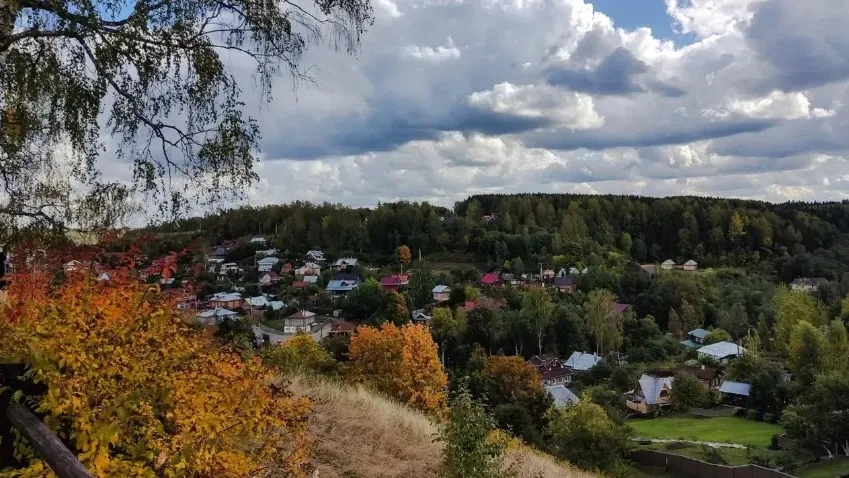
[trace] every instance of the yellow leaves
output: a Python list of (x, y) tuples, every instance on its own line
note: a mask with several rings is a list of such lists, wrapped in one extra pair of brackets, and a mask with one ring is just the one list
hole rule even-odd
[(437, 353), (437, 347), (426, 327), (412, 324), (408, 324), (400, 328), (390, 323), (384, 323), (379, 330), (372, 327), (360, 327), (352, 338), (349, 348), (351, 363), (350, 373), (353, 380), (369, 383), (378, 390), (403, 401), (413, 407), (430, 412), (438, 412), (445, 408), (446, 399), (444, 390), (447, 384), (447, 377), (442, 370)]
[[(207, 333), (194, 332), (164, 297), (150, 293), (142, 283), (112, 280), (107, 286), (84, 274), (75, 274), (55, 289), (36, 294), (30, 292), (40, 288), (38, 277), (21, 277), (26, 289), (10, 285), (14, 307), (0, 309), (0, 324), (5, 335), (0, 345), (0, 357), (31, 364), (34, 379), (47, 385), (48, 392), (39, 398), (38, 408), (47, 414), (46, 423), (71, 440), (82, 462), (99, 476), (244, 476), (259, 468), (304, 471), (308, 455), (307, 420), (312, 406), (307, 399), (295, 399), (280, 386), (271, 382), (272, 372), (258, 359), (247, 360), (218, 346)], [(40, 462), (32, 456), (26, 470), (40, 477)]]

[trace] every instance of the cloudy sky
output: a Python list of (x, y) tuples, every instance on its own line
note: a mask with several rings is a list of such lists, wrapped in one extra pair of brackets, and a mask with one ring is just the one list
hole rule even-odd
[(688, 194), (766, 199), (771, 201), (845, 199), (849, 194), (849, 112), (844, 104), (849, 97), (849, 2), (843, 0), (488, 0), (373, 0), (376, 18), (355, 58), (316, 48), (303, 58), (318, 86), (300, 87), (295, 95), (284, 78), (275, 87), (273, 103), (255, 111), (263, 132), (261, 179), (248, 200), (256, 205), (296, 200), (329, 201), (365, 207), (396, 199), (425, 200), (448, 206), (470, 194), (528, 192), (627, 193), (657, 196)]

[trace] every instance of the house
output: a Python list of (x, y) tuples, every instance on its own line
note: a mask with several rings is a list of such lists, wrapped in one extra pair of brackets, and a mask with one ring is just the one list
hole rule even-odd
[(272, 271), (269, 271), (264, 273), (260, 276), (258, 281), (261, 286), (265, 286), (273, 284), (279, 282), (280, 278), (278, 274)]
[(675, 261), (671, 260), (672, 259), (668, 259), (661, 263), (661, 269), (664, 270), (670, 270), (676, 268), (677, 265), (676, 265)]
[(200, 312), (196, 315), (197, 320), (206, 325), (215, 325), (220, 323), (225, 319), (233, 319), (237, 318), (238, 314), (231, 310), (224, 308), (214, 308), (216, 309), (207, 310)]
[(308, 284), (315, 284), (318, 282), (319, 276), (313, 275), (308, 275), (303, 277), (303, 282), (305, 282)]
[(429, 323), (432, 317), (425, 313), (424, 309), (418, 309), (411, 312), (412, 321), (414, 324), (427, 326)]
[(301, 277), (309, 275), (320, 275), (320, 268), (317, 264), (308, 262), (303, 266), (295, 270), (295, 274), (297, 277)]
[(251, 311), (263, 310), (268, 306), (269, 302), (265, 296), (259, 296), (255, 297), (245, 298), (245, 304), (253, 310)]
[(566, 277), (570, 275), (570, 272), (565, 268), (561, 268), (557, 271), (556, 276), (558, 278)]
[(273, 311), (277, 311), (285, 307), (285, 302), (281, 301), (269, 301), (268, 305), (270, 306)]
[(282, 266), (281, 267), (281, 272), (285, 274), (287, 274), (291, 273), (294, 267), (291, 263), (287, 263)]
[(688, 332), (687, 339), (680, 342), (681, 345), (688, 348), (696, 348), (700, 347), (704, 345), (704, 341), (709, 333), (706, 329), (699, 328)]
[(614, 302), (614, 308), (617, 313), (623, 313), (629, 310), (631, 306), (630, 304), (624, 304), (616, 302), (615, 304)]
[(229, 248), (224, 246), (215, 246), (210, 254), (209, 258), (212, 259), (220, 260), (223, 262), (226, 258), (229, 252)]
[(723, 400), (726, 404), (730, 405), (746, 407), (751, 388), (751, 384), (726, 380), (722, 384), (718, 391), (723, 395)]
[(658, 266), (654, 264), (642, 264), (641, 263), (640, 268), (651, 276), (652, 276), (656, 275)]
[(629, 409), (641, 414), (646, 414), (655, 409), (665, 407), (671, 405), (670, 395), (673, 386), (674, 376), (662, 376), (666, 374), (653, 375), (643, 374), (638, 381), (638, 388), (631, 391), (626, 394), (626, 404)]
[(693, 260), (691, 259), (689, 260), (683, 264), (681, 268), (686, 271), (696, 271), (697, 267), (697, 263)]
[(575, 290), (575, 286), (574, 282), (570, 276), (566, 276), (564, 277), (556, 277), (554, 280), (554, 285), (559, 292), (566, 292), (570, 293)]
[(326, 259), (323, 252), (318, 250), (311, 250), (306, 253), (306, 257), (308, 261), (316, 263), (326, 262)]
[(510, 285), (516, 285), (520, 282), (519, 281), (514, 274), (510, 273), (502, 273), (501, 278), (503, 283)]
[(284, 333), (296, 333), (299, 331), (304, 331), (309, 332), (315, 323), (316, 315), (314, 312), (304, 310), (300, 310), (291, 316), (284, 318)]
[(555, 271), (552, 269), (546, 269), (542, 271), (542, 280), (549, 280), (554, 278), (555, 276)]
[(261, 272), (266, 272), (271, 271), (274, 266), (279, 262), (278, 258), (270, 256), (261, 259), (257, 261), (258, 271)]
[(352, 281), (348, 280), (330, 280), (326, 288), (326, 291), (331, 293), (342, 294), (349, 292), (355, 288), (359, 285), (359, 280)]
[(308, 282), (304, 281), (294, 281), (292, 285), (293, 288), (298, 289), (303, 289), (307, 288), (310, 284)]
[(237, 264), (233, 262), (228, 262), (230, 263), (225, 263), (221, 264), (219, 271), (219, 275), (227, 275), (232, 272), (237, 274), (240, 270)]
[(563, 363), (560, 359), (553, 355), (549, 354), (545, 354), (532, 357), (528, 363), (536, 369), (540, 376), (541, 383), (545, 386), (550, 386), (567, 383), (571, 383), (571, 379), (573, 371)]
[(552, 397), (554, 401), (554, 406), (559, 408), (568, 407), (580, 402), (580, 398), (576, 395), (563, 384), (559, 384), (557, 385), (548, 385), (544, 387), (546, 390)]
[(398, 291), (400, 287), (405, 286), (409, 284), (409, 276), (405, 274), (393, 274), (388, 276), (382, 277), (380, 283), (382, 288), (386, 291)]
[(444, 302), (449, 300), (450, 298), (451, 289), (447, 286), (443, 285), (437, 285), (432, 289), (433, 297), (434, 302)]
[(209, 300), (209, 306), (216, 309), (219, 308), (224, 308), (231, 309), (241, 307), (243, 300), (240, 293), (225, 293), (221, 292), (212, 295)]
[(342, 258), (337, 260), (334, 266), (336, 268), (337, 272), (341, 272), (357, 266), (358, 260), (355, 258), (348, 257), (346, 258)]
[(797, 278), (790, 283), (790, 287), (792, 291), (801, 292), (810, 292), (818, 290), (822, 286), (828, 283), (827, 279), (823, 278)]
[(279, 250), (275, 248), (270, 248), (272, 249), (262, 250), (257, 250), (254, 255), (265, 256), (275, 256), (279, 254)]
[(253, 237), (250, 241), (251, 244), (258, 244), (263, 245), (266, 243), (266, 239), (263, 237), (262, 237), (256, 236), (258, 237)]
[(699, 358), (710, 358), (720, 363), (726, 363), (740, 356), (747, 351), (745, 348), (732, 342), (724, 341), (704, 346), (697, 350), (697, 354)]
[(342, 335), (351, 336), (356, 330), (357, 326), (353, 323), (342, 320), (338, 320), (331, 323), (331, 327), (327, 335)]
[(685, 373), (695, 376), (707, 390), (716, 390), (720, 385), (722, 376), (719, 369), (715, 367), (711, 367), (703, 365), (699, 366), (694, 366), (680, 365), (675, 368), (676, 373)]
[(577, 351), (572, 353), (570, 357), (566, 361), (564, 365), (577, 372), (586, 372), (596, 365), (601, 359), (601, 357), (592, 353), (580, 352)]
[(480, 284), (483, 286), (495, 287), (499, 287), (503, 284), (501, 278), (497, 272), (491, 272), (484, 274), (480, 280)]

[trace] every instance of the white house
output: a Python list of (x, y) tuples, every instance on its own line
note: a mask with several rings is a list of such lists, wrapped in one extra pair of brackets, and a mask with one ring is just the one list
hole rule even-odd
[(338, 259), (334, 265), (337, 271), (342, 271), (350, 267), (356, 267), (358, 260), (355, 258), (347, 257), (345, 258)]
[(217, 309), (206, 310), (198, 313), (196, 317), (201, 323), (208, 325), (213, 325), (221, 323), (226, 318), (235, 319), (238, 315), (237, 313), (231, 310), (223, 308), (215, 308)]
[(791, 282), (790, 285), (791, 290), (795, 292), (812, 292), (819, 289), (818, 288), (823, 285), (828, 283), (827, 279), (823, 278), (797, 278)]
[(314, 263), (308, 262), (304, 266), (300, 267), (295, 270), (295, 276), (301, 277), (315, 275), (315, 276), (320, 275), (320, 266)]
[(697, 267), (697, 263), (694, 260), (690, 259), (682, 265), (682, 269), (688, 271), (696, 271)]
[(433, 297), (434, 302), (444, 302), (449, 300), (450, 296), (451, 290), (448, 286), (442, 285), (437, 285), (432, 289)]
[(257, 262), (259, 272), (266, 272), (271, 271), (274, 266), (279, 262), (279, 258), (275, 257), (268, 256), (261, 259)]
[(278, 274), (272, 271), (268, 271), (261, 274), (258, 281), (260, 285), (266, 286), (272, 284), (276, 282), (280, 279)]
[(309, 332), (315, 321), (316, 314), (310, 311), (302, 310), (288, 317), (284, 318), (284, 333), (288, 333), (292, 334), (301, 331), (305, 331)]
[(669, 270), (674, 269), (676, 266), (676, 262), (670, 259), (668, 259), (661, 263), (661, 269), (665, 270)]
[(312, 262), (319, 263), (324, 262), (326, 259), (323, 252), (319, 250), (309, 250), (306, 255), (307, 260)]
[(572, 353), (570, 357), (566, 360), (565, 365), (575, 371), (581, 372), (590, 370), (594, 366), (601, 360), (601, 357), (593, 353), (579, 352), (577, 351)]
[(256, 236), (258, 237), (253, 237), (250, 241), (251, 244), (263, 244), (263, 246), (266, 242), (266, 240), (264, 237)]
[(697, 354), (699, 358), (708, 357), (720, 363), (726, 363), (740, 356), (746, 352), (745, 348), (737, 344), (726, 341), (720, 342), (704, 346), (697, 350)]

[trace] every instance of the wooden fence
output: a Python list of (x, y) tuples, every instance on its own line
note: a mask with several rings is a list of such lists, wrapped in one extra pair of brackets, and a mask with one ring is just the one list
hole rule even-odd
[(642, 450), (632, 453), (632, 460), (641, 464), (652, 467), (662, 468), (669, 472), (700, 478), (793, 478), (793, 476), (779, 471), (751, 464), (739, 466), (729, 466), (714, 464), (683, 456), (648, 450)]

